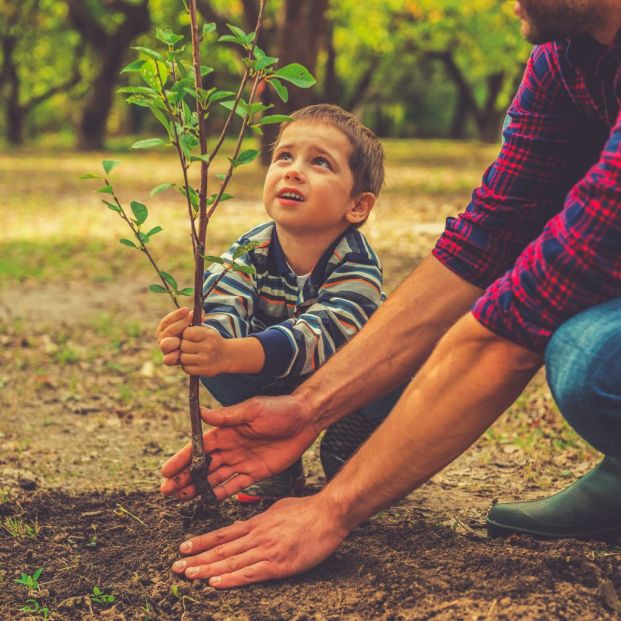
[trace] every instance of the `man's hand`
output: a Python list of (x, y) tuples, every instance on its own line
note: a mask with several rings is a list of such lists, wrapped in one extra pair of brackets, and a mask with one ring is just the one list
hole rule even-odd
[(193, 538), (181, 544), (180, 549), (183, 554), (189, 555), (173, 564), (172, 570), (191, 579), (208, 579), (210, 585), (218, 589), (224, 589), (294, 575), (310, 569), (329, 556), (347, 536), (348, 531), (339, 526), (339, 518), (333, 507), (326, 502), (321, 494), (304, 498), (289, 498), (279, 501), (266, 511), (246, 521), (239, 521), (225, 528)]
[[(217, 427), (204, 434), (204, 448), (211, 456), (209, 481), (218, 499), (222, 500), (244, 489), (254, 483), (277, 474), (295, 462), (314, 441), (320, 431), (312, 424), (309, 407), (302, 399), (292, 395), (277, 397), (256, 397), (238, 405), (218, 410), (201, 409), (202, 418), (207, 423)], [(188, 444), (163, 465), (161, 473), (165, 480), (161, 486), (161, 492), (166, 495), (188, 500), (196, 496), (197, 492), (190, 479), (191, 445)]]

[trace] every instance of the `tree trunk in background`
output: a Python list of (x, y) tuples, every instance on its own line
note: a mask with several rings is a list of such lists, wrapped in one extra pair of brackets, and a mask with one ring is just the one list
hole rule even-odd
[(5, 101), (6, 138), (9, 144), (13, 146), (18, 146), (22, 144), (23, 140), (23, 111), (20, 105), (20, 83), (16, 65), (13, 58), (13, 54), (17, 41), (15, 37), (11, 36), (5, 36), (2, 40), (2, 45), (3, 61), (0, 84), (2, 96)]
[[(279, 57), (279, 67), (295, 62), (302, 64), (313, 74), (315, 73), (319, 52), (323, 44), (327, 25), (326, 13), (329, 0), (285, 0), (278, 26), (278, 47), (272, 55)], [(280, 101), (271, 88), (266, 88), (262, 95), (262, 103), (275, 105), (267, 114), (288, 114), (295, 110), (313, 103), (314, 95), (311, 89), (303, 89), (292, 87), (289, 90), (289, 99), (287, 103)], [(277, 125), (266, 125), (262, 139), (262, 162), (267, 165), (270, 160), (270, 149), (279, 129)]]
[(109, 32), (102, 27), (98, 19), (90, 12), (86, 3), (82, 0), (66, 0), (73, 25), (81, 33), (83, 40), (93, 48), (100, 62), (99, 71), (93, 83), (92, 91), (87, 98), (79, 126), (78, 147), (84, 150), (95, 150), (103, 148), (106, 134), (106, 127), (113, 100), (113, 94), (119, 72), (123, 65), (127, 49), (136, 36), (149, 30), (151, 23), (147, 0), (143, 0), (140, 4), (127, 4), (119, 0), (113, 0), (107, 4), (114, 10), (123, 13), (124, 21), (115, 31)]

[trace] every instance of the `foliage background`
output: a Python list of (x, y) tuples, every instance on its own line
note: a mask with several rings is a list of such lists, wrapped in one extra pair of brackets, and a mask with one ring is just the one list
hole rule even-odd
[[(315, 73), (319, 84), (310, 92), (293, 97), (283, 112), (317, 101), (330, 101), (355, 112), (382, 137), (435, 137), (497, 139), (504, 112), (517, 85), (530, 46), (521, 38), (511, 3), (504, 0), (366, 0), (270, 0), (262, 44), (270, 54), (281, 57), (281, 63), (300, 61)], [(5, 145), (35, 142), (43, 144), (92, 148), (125, 145), (121, 137), (156, 131), (148, 111), (125, 105), (116, 90), (133, 78), (117, 75), (120, 68), (137, 56), (131, 45), (152, 46), (156, 27), (168, 27), (187, 35), (189, 23), (181, 2), (157, 0), (0, 0), (0, 134)], [(202, 19), (216, 22), (222, 35), (228, 22), (250, 30), (257, 4), (254, 0), (200, 0)], [(210, 45), (206, 61), (217, 70), (213, 78), (221, 88), (235, 81), (240, 61), (235, 49)], [(110, 107), (102, 105), (110, 96)], [(216, 126), (222, 119), (211, 119)]]

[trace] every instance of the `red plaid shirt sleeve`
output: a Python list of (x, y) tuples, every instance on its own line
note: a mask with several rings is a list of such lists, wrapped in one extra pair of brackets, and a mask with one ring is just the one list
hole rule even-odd
[(510, 109), (501, 152), (497, 160), (486, 172), (465, 213), (447, 222), (446, 230), (433, 251), (436, 258), (465, 279), (488, 290), (473, 306), (473, 315), (492, 331), (534, 351), (543, 352), (550, 336), (559, 325), (581, 310), (621, 294), (621, 122), (613, 130), (599, 161), (586, 173), (578, 165), (581, 153), (580, 134), (577, 130), (584, 120), (569, 95), (560, 75), (555, 47), (551, 44), (536, 48), (530, 58), (522, 84)]

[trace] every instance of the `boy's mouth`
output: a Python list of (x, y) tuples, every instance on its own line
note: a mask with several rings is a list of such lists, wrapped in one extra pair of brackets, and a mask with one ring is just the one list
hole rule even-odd
[(298, 202), (302, 202), (305, 200), (303, 195), (295, 190), (288, 189), (284, 189), (277, 193), (278, 198), (286, 200), (290, 200)]

